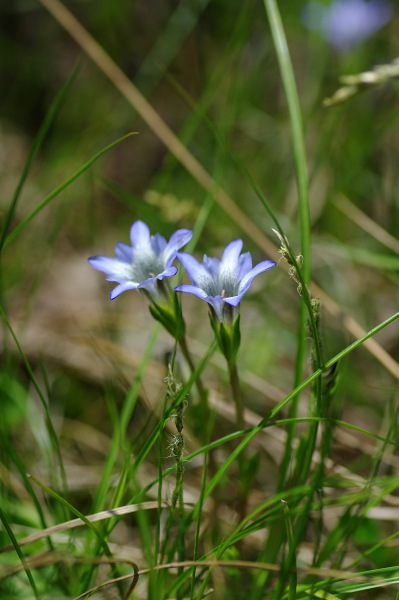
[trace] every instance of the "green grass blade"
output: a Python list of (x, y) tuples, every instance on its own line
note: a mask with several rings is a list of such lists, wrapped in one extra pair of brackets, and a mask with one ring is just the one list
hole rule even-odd
[(46, 424), (52, 444), (57, 459), (61, 477), (65, 492), (67, 489), (66, 477), (59, 443), (58, 437), (53, 424), (46, 399), (42, 391), (38, 381), (35, 375), (28, 359), (11, 325), (3, 308), (0, 305), (0, 314), (6, 327), (10, 333), (26, 368), (32, 383), (38, 395), (44, 411), (46, 420)]
[[(290, 54), (278, 6), (276, 0), (263, 0), (268, 18), (275, 47), (289, 112), (298, 194), (298, 200), (301, 242), (301, 251), (303, 262), (300, 272), (303, 279), (302, 289), (304, 302), (300, 304), (299, 324), (297, 336), (297, 348), (294, 385), (297, 386), (302, 379), (306, 353), (306, 328), (308, 317), (311, 324), (312, 332), (312, 355), (315, 359), (315, 367), (320, 368), (322, 364), (320, 340), (310, 304), (310, 298), (307, 292), (311, 277), (311, 233), (308, 190), (308, 179), (305, 146), (301, 111)], [(309, 428), (306, 444), (306, 457), (301, 457), (297, 454), (297, 462), (305, 462), (301, 468), (301, 482), (305, 481), (309, 474), (318, 431), (318, 423)], [(288, 436), (278, 482), (278, 489), (282, 489), (285, 484), (292, 453), (292, 444), (295, 432), (293, 423), (288, 429)], [(269, 550), (265, 560), (274, 562), (280, 545), (282, 541), (282, 531), (279, 527), (279, 533), (271, 530), (267, 544)], [(314, 385), (315, 401), (313, 414), (319, 416), (322, 403), (322, 383), (319, 377)], [(294, 418), (297, 414), (299, 399), (299, 394), (292, 399), (289, 416)], [(306, 514), (302, 519), (302, 523), (297, 529), (299, 537), (307, 519)], [(281, 580), (276, 592), (276, 598), (280, 597), (283, 585)], [(289, 552), (294, 563), (295, 544), (294, 541)], [(280, 543), (276, 543), (277, 534), (280, 538)], [(293, 565), (288, 565), (288, 570)]]
[(98, 152), (90, 159), (70, 177), (49, 194), (30, 214), (21, 221), (7, 237), (4, 243), (4, 248), (8, 247), (25, 228), (34, 217), (57, 196), (77, 179), (95, 162), (106, 153), (122, 142), (131, 137), (135, 133), (128, 133), (110, 144)]
[(26, 574), (30, 584), (36, 600), (40, 600), (40, 595), (39, 593), (31, 572), (28, 566), (22, 551), (14, 534), (7, 520), (5, 515), (0, 506), (0, 519), (9, 537), (20, 560), (24, 570)]
[(292, 64), (281, 18), (276, 0), (263, 0), (268, 17), (275, 47), (288, 106), (291, 124), (292, 137), (298, 192), (301, 238), (301, 251), (304, 260), (303, 269), (304, 284), (309, 285), (311, 273), (310, 240), (311, 233), (308, 194), (308, 180), (302, 119), (300, 106)]
[(78, 510), (70, 503), (56, 492), (46, 485), (36, 477), (34, 475), (30, 475), (31, 480), (50, 496), (53, 498), (77, 517), (80, 518), (95, 535), (108, 556), (111, 556), (111, 553), (101, 533), (97, 527), (82, 513)]
[[(2, 447), (15, 465), (24, 484), (26, 489), (31, 497), (37, 512), (42, 528), (46, 530), (47, 525), (43, 510), (29, 478), (26, 473), (26, 470), (19, 457), (10, 443), (4, 432), (0, 431), (0, 435)], [(47, 539), (50, 551), (54, 549), (50, 536)]]
[(211, 0), (187, 0), (178, 4), (165, 26), (161, 34), (152, 48), (145, 57), (135, 78), (135, 83), (140, 89), (142, 93), (149, 95), (154, 89), (167, 71), (169, 67), (173, 62), (185, 40), (196, 25), (202, 14)]
[(9, 227), (17, 206), (23, 187), (28, 176), (34, 160), (49, 130), (57, 116), (67, 95), (75, 80), (80, 67), (76, 67), (67, 81), (57, 95), (45, 117), (34, 140), (33, 144), (29, 153), (13, 196), (8, 210), (6, 214), (0, 236), (0, 253), (2, 252)]

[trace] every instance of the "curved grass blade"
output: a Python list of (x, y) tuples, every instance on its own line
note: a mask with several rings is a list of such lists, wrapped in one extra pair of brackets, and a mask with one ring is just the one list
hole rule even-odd
[(55, 454), (57, 459), (61, 477), (65, 491), (67, 490), (66, 477), (60, 448), (57, 434), (54, 428), (49, 410), (48, 405), (40, 386), (27, 357), (14, 331), (2, 306), (0, 304), (0, 314), (6, 327), (10, 333), (26, 368), (32, 383), (37, 393), (43, 408), (46, 420), (46, 424)]
[(40, 596), (36, 585), (31, 572), (27, 564), (24, 556), (15, 537), (13, 532), (7, 520), (5, 515), (0, 506), (0, 518), (7, 533), (21, 562), (21, 563), (29, 581), (36, 600), (40, 600)]
[(70, 177), (66, 181), (61, 184), (54, 190), (26, 217), (19, 223), (7, 237), (4, 243), (4, 248), (6, 248), (23, 230), (34, 217), (48, 204), (65, 189), (84, 173), (88, 168), (102, 156), (110, 150), (133, 135), (135, 135), (135, 132), (130, 132), (108, 145), (97, 153)]
[(69, 78), (57, 95), (45, 117), (34, 140), (33, 144), (29, 153), (13, 196), (8, 210), (6, 214), (0, 236), (0, 254), (3, 249), (9, 227), (24, 185), (30, 171), (33, 161), (39, 150), (50, 128), (57, 116), (67, 95), (75, 80), (79, 71), (79, 64), (74, 70)]
[[(23, 465), (18, 455), (10, 443), (7, 437), (1, 431), (0, 435), (1, 443), (3, 448), (15, 465), (24, 484), (26, 489), (31, 497), (36, 509), (42, 529), (46, 530), (47, 526), (46, 519), (39, 500), (27, 475)], [(47, 538), (49, 550), (55, 550), (50, 537)]]
[(37, 484), (41, 489), (56, 500), (86, 524), (91, 531), (93, 532), (100, 542), (107, 556), (112, 556), (107, 544), (101, 533), (93, 523), (90, 519), (87, 518), (84, 514), (79, 511), (71, 504), (61, 496), (49, 487), (42, 482), (36, 477), (31, 474), (29, 476), (33, 482)]

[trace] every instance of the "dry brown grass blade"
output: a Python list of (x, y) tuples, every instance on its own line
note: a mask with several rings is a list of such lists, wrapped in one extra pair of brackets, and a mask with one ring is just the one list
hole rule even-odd
[[(266, 571), (274, 573), (279, 573), (281, 569), (280, 565), (269, 563), (239, 560), (192, 560), (171, 562), (157, 565), (151, 568), (138, 569), (137, 564), (130, 560), (125, 559), (101, 557), (97, 558), (77, 558), (60, 553), (47, 553), (28, 558), (29, 568), (42, 568), (60, 562), (65, 562), (71, 564), (129, 564), (133, 570), (133, 574), (126, 575), (108, 580), (86, 591), (74, 600), (80, 600), (105, 587), (129, 580), (133, 577), (133, 581), (124, 595), (125, 599), (129, 598), (140, 577), (154, 571), (195, 567), (252, 569)], [(368, 581), (364, 575), (353, 572), (334, 569), (328, 569), (309, 567), (300, 568), (304, 575), (310, 575), (325, 579), (333, 578), (343, 581)], [(8, 575), (18, 573), (21, 567), (20, 567)]]
[[(138, 577), (154, 571), (194, 567), (199, 568), (207, 567), (214, 568), (227, 568), (250, 569), (260, 570), (275, 573), (279, 573), (282, 568), (278, 565), (269, 563), (239, 560), (210, 560), (190, 561), (174, 562), (157, 565), (151, 569), (142, 569), (138, 571)], [(305, 575), (311, 575), (325, 579), (333, 578), (343, 581), (357, 580), (355, 581), (367, 581), (367, 577), (356, 572), (342, 571), (334, 569), (308, 568), (304, 567), (302, 570)], [(132, 576), (128, 575), (109, 580), (100, 587), (112, 585), (130, 578)], [(99, 585), (97, 587), (87, 591), (84, 595), (74, 599), (77, 600), (98, 589)]]
[[(27, 563), (30, 569), (40, 569), (58, 563), (66, 563), (72, 565), (85, 565), (89, 564), (96, 565), (109, 565), (115, 566), (121, 564), (129, 565), (133, 569), (133, 574), (125, 575), (121, 577), (107, 581), (87, 591), (75, 598), (77, 600), (92, 594), (103, 587), (129, 579), (133, 579), (123, 595), (123, 600), (128, 600), (132, 593), (138, 582), (140, 573), (137, 564), (133, 561), (125, 558), (111, 557), (76, 557), (58, 552), (44, 552), (28, 558)], [(11, 576), (15, 575), (21, 571), (23, 565), (21, 565), (13, 570), (8, 572), (6, 576)]]
[[(263, 251), (276, 260), (280, 258), (275, 247), (261, 231), (236, 204), (232, 198), (221, 188), (191, 153), (187, 149), (134, 85), (105, 51), (64, 5), (58, 0), (39, 0), (55, 19), (70, 35), (128, 101), (169, 150), (206, 191), (213, 195), (219, 205)], [(342, 322), (345, 328), (356, 338), (362, 337), (366, 332), (353, 318), (343, 314), (338, 304), (316, 285), (312, 283), (312, 292), (320, 297), (329, 313), (337, 317), (342, 316)], [(399, 380), (399, 365), (375, 340), (371, 339), (363, 344), (367, 349), (394, 377)]]
[[(86, 517), (89, 522), (94, 522), (137, 512), (140, 510), (152, 510), (157, 509), (159, 505), (158, 501), (149, 501), (143, 503), (123, 506), (103, 511)], [(18, 541), (19, 546), (22, 547), (54, 534), (57, 533), (85, 525), (85, 522), (81, 518), (76, 518), (71, 520), (45, 529), (24, 538)], [(14, 546), (11, 544), (0, 549), (0, 554), (14, 550)], [(161, 502), (161, 508), (167, 508), (171, 506), (166, 502)]]
[(382, 244), (396, 253), (399, 254), (399, 241), (390, 234), (351, 202), (344, 195), (338, 195), (333, 200), (333, 204), (349, 219), (362, 229), (368, 233)]
[(243, 230), (261, 247), (269, 254), (278, 257), (275, 247), (240, 209), (232, 199), (215, 181), (197, 160), (181, 142), (170, 128), (125, 74), (65, 6), (57, 0), (40, 0), (40, 1), (114, 85), (128, 101), (157, 136), (177, 159), (207, 192), (213, 195), (219, 204), (234, 221), (240, 224)]

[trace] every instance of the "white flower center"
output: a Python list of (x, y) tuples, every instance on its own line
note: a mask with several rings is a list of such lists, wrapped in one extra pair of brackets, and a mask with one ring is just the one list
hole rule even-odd
[(223, 298), (233, 297), (238, 295), (239, 287), (239, 280), (232, 271), (225, 271), (214, 277), (209, 274), (209, 277), (200, 281), (200, 286), (205, 292), (209, 296), (213, 297), (220, 296)]
[(142, 282), (146, 280), (157, 276), (165, 270), (165, 266), (163, 256), (159, 256), (150, 251), (145, 253), (138, 253), (134, 256), (132, 265), (130, 266), (131, 272), (129, 279), (136, 282)]

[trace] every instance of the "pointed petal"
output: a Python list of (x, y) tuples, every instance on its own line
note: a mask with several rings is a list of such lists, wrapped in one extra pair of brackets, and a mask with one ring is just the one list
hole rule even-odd
[(219, 274), (220, 264), (220, 260), (216, 258), (212, 257), (211, 258), (205, 255), (204, 254), (203, 265), (208, 272), (216, 279), (217, 278)]
[(160, 255), (165, 249), (167, 245), (166, 239), (161, 235), (157, 233), (153, 236), (151, 236), (151, 245), (153, 250), (156, 255)]
[(207, 301), (208, 296), (207, 295), (202, 289), (193, 285), (183, 284), (180, 285), (174, 288), (174, 292), (179, 292), (188, 293), (198, 297), (199, 298), (203, 300)]
[(253, 279), (259, 274), (272, 268), (276, 265), (275, 261), (267, 260), (262, 262), (257, 265), (247, 273), (241, 281), (239, 287), (239, 294), (243, 295), (247, 292), (252, 283)]
[(131, 263), (133, 258), (132, 248), (126, 244), (122, 243), (123, 242), (118, 242), (116, 245), (115, 252), (116, 256), (119, 260)]
[(164, 250), (165, 265), (168, 265), (168, 263), (172, 262), (176, 256), (177, 251), (190, 241), (192, 237), (192, 231), (187, 229), (181, 229), (173, 233), (171, 237), (169, 242)]
[(89, 257), (88, 261), (92, 267), (105, 273), (110, 276), (114, 278), (121, 279), (132, 279), (132, 269), (130, 265), (120, 260), (108, 257), (102, 256)]
[(228, 271), (236, 271), (237, 267), (238, 260), (243, 244), (242, 239), (238, 239), (228, 244), (224, 250), (222, 255), (220, 268), (221, 272)]
[(135, 289), (139, 286), (137, 285), (139, 284), (128, 281), (125, 282), (120, 284), (112, 290), (111, 294), (110, 295), (111, 300), (112, 300), (124, 292), (131, 289)]
[(133, 248), (146, 247), (150, 245), (150, 232), (148, 227), (143, 221), (137, 221), (131, 226), (130, 237)]
[(208, 303), (212, 308), (216, 314), (219, 320), (222, 320), (222, 315), (223, 301), (221, 296), (212, 297), (207, 295), (202, 289), (193, 285), (182, 284), (176, 287), (174, 291), (179, 292), (188, 293), (193, 295)]
[(231, 305), (235, 307), (239, 305), (241, 301), (244, 294), (243, 293), (239, 294), (239, 295), (227, 298), (224, 299), (224, 302)]
[(205, 287), (211, 283), (213, 279), (212, 277), (203, 265), (200, 264), (194, 257), (187, 253), (181, 252), (182, 253), (177, 253), (177, 257), (185, 269), (190, 279), (193, 284), (198, 286), (201, 288)]
[(252, 268), (252, 258), (250, 252), (246, 252), (241, 255), (238, 260), (238, 267), (237, 272), (238, 280), (240, 281)]
[(161, 280), (165, 278), (169, 278), (175, 275), (176, 275), (177, 271), (178, 271), (177, 267), (173, 266), (166, 268), (161, 274), (157, 275), (156, 279)]

